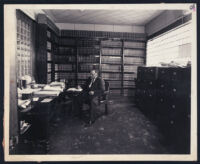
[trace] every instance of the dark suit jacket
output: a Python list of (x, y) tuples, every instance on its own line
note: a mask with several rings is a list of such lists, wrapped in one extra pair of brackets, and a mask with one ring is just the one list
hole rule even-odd
[(101, 95), (103, 92), (104, 90), (105, 92), (105, 84), (104, 80), (99, 77), (97, 77), (95, 81), (93, 83), (89, 89), (89, 86), (91, 82), (91, 77), (89, 77), (86, 81), (84, 85), (82, 86), (83, 90), (83, 91), (87, 92), (92, 91), (94, 91), (94, 95), (93, 95), (94, 97), (97, 96)]

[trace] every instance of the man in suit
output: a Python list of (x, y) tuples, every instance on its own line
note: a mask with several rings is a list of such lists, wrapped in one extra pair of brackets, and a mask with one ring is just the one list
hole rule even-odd
[(79, 112), (79, 116), (83, 115), (82, 114), (82, 108), (84, 103), (88, 104), (89, 106), (90, 114), (90, 118), (88, 123), (91, 124), (95, 121), (96, 115), (96, 108), (98, 104), (98, 97), (102, 94), (105, 89), (105, 84), (104, 80), (99, 77), (98, 76), (98, 71), (96, 70), (91, 70), (90, 72), (90, 76), (86, 81), (84, 85), (82, 87), (83, 91), (77, 96), (76, 101), (76, 108)]

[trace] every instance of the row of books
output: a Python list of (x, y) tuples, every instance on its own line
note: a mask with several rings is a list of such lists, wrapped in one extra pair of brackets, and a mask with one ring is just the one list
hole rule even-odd
[(78, 56), (78, 62), (86, 62), (99, 63), (100, 58), (98, 57), (100, 56), (88, 55), (86, 56)]
[(74, 73), (62, 72), (58, 72), (60, 73), (55, 73), (55, 79), (75, 79), (76, 78), (76, 74)]
[(81, 55), (99, 55), (100, 54), (100, 50), (98, 48), (86, 47), (79, 47), (78, 50), (78, 54)]
[(145, 51), (143, 50), (138, 50), (134, 49), (136, 50), (132, 49), (124, 49), (124, 56), (139, 56), (144, 57), (145, 55)]
[(54, 61), (57, 62), (75, 62), (75, 56), (70, 56), (58, 55), (54, 55)]
[(77, 75), (78, 79), (88, 79), (88, 78), (90, 75), (90, 73), (78, 73), (78, 77)]
[(60, 55), (75, 55), (76, 53), (76, 49), (75, 48), (67, 47), (61, 47), (61, 45), (58, 49)]
[(137, 73), (137, 66), (127, 65), (125, 65), (124, 68), (124, 72), (132, 72)]
[(51, 74), (47, 74), (47, 83), (50, 83), (51, 81)]
[(51, 63), (47, 63), (47, 72), (51, 72), (52, 68), (52, 64)]
[(122, 42), (120, 41), (115, 41), (107, 40), (103, 40), (105, 41), (101, 41), (101, 44), (104, 48), (104, 46), (107, 47), (105, 46), (112, 47), (121, 47), (122, 46)]
[(124, 47), (127, 48), (145, 48), (145, 43), (143, 42), (124, 42)]
[(111, 88), (110, 93), (112, 95), (121, 95), (121, 89), (116, 89), (112, 90)]
[(47, 50), (51, 50), (52, 44), (51, 46), (51, 42), (47, 41)]
[(75, 65), (71, 64), (55, 64), (55, 71), (71, 71), (75, 70)]
[(47, 61), (52, 61), (52, 54), (49, 52), (47, 52)]
[(123, 89), (123, 95), (126, 96), (135, 96), (135, 92), (134, 88), (132, 89)]
[(124, 64), (134, 64), (132, 65), (137, 64), (144, 64), (144, 58), (136, 57), (132, 57), (134, 58), (124, 58)]
[(74, 38), (60, 38), (59, 41), (60, 46), (61, 45), (72, 46), (76, 46), (76, 39)]
[(78, 80), (78, 85), (80, 85), (80, 86), (84, 84), (85, 84), (85, 80)]
[(120, 88), (122, 85), (121, 81), (109, 81), (110, 88)]
[(138, 40), (145, 41), (146, 39), (146, 34), (142, 33), (136, 33), (120, 32), (115, 32), (99, 31), (91, 31), (75, 30), (61, 30), (61, 36), (78, 37), (96, 37), (113, 38), (118, 38), (125, 39)]
[(122, 60), (121, 61), (121, 57), (114, 57), (106, 56), (102, 56), (101, 58), (101, 62), (104, 63), (110, 63), (121, 64)]
[(79, 67), (79, 71), (89, 71), (93, 69), (99, 69), (99, 64), (94, 65), (96, 64), (80, 64)]
[(137, 78), (137, 73), (133, 73), (135, 74), (124, 74), (123, 77), (124, 80), (135, 80), (133, 79)]
[(122, 51), (121, 48), (102, 48), (102, 55), (120, 55), (118, 56), (122, 55)]
[(121, 65), (113, 65), (105, 64), (101, 64), (101, 67), (102, 71), (106, 71), (115, 72), (121, 72)]
[(121, 80), (122, 74), (120, 73), (102, 73), (101, 76), (103, 79), (110, 80)]
[(93, 46), (91, 47), (96, 46), (100, 44), (98, 40), (92, 39), (94, 40), (90, 39), (81, 40), (83, 39), (77, 41), (77, 46), (80, 47), (89, 47)]
[(123, 86), (135, 86), (135, 82), (133, 81), (123, 81)]

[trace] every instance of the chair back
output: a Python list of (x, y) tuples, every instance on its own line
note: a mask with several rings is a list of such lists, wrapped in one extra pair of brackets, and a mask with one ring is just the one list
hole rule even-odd
[(109, 91), (109, 82), (107, 81), (105, 81), (105, 91)]

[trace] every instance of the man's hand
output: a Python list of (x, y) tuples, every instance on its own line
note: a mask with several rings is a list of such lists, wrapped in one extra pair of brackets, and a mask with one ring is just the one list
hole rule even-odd
[(90, 91), (89, 94), (90, 95), (94, 95), (94, 91)]

